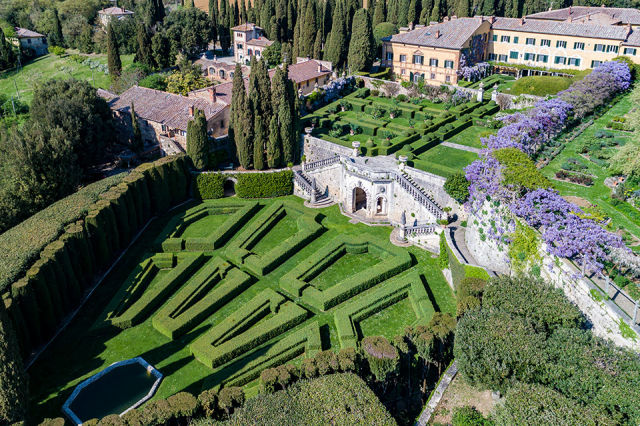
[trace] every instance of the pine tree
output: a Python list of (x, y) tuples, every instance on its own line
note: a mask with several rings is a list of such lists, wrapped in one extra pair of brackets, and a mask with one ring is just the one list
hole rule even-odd
[(269, 137), (267, 143), (267, 162), (269, 168), (276, 168), (280, 167), (282, 160), (282, 144), (279, 130), (278, 125), (278, 118), (277, 114), (273, 114), (270, 122), (269, 129)]
[(22, 360), (18, 348), (18, 342), (3, 301), (0, 299), (0, 423), (5, 424), (10, 424), (24, 420), (27, 413), (28, 393), (27, 379), (24, 372)]
[(132, 102), (130, 111), (132, 124), (132, 137), (131, 146), (133, 151), (137, 153), (142, 152), (144, 146), (141, 131), (139, 124), (137, 115), (136, 115), (133, 102)]
[(229, 138), (235, 142), (236, 150), (239, 163), (243, 168), (248, 169), (251, 162), (251, 151), (249, 142), (246, 138), (248, 133), (246, 127), (252, 123), (246, 123), (246, 110), (248, 105), (244, 80), (242, 76), (242, 70), (240, 64), (236, 64), (232, 88), (231, 111), (231, 121), (229, 131)]
[(194, 165), (198, 169), (202, 169), (206, 167), (208, 160), (209, 147), (208, 145), (207, 124), (204, 112), (196, 109), (194, 113), (194, 120), (189, 121), (187, 129), (187, 153)]
[(345, 64), (347, 53), (347, 41), (346, 37), (347, 33), (346, 24), (346, 12), (342, 0), (338, 0), (334, 10), (332, 28), (325, 49), (325, 59), (331, 62), (336, 69), (341, 69)]
[(117, 40), (113, 30), (113, 26), (110, 22), (107, 28), (107, 43), (108, 65), (108, 70), (110, 75), (115, 78), (120, 76), (122, 69), (122, 67)]
[(53, 27), (52, 32), (50, 36), (50, 44), (56, 46), (64, 46), (65, 44), (60, 21), (57, 9), (53, 8), (53, 13), (54, 17), (53, 22)]
[[(369, 69), (373, 63), (374, 58), (375, 46), (373, 38), (373, 34), (369, 14), (366, 9), (359, 9), (354, 16), (352, 27), (352, 33), (348, 55), (348, 64), (352, 72), (364, 71)], [(382, 3), (382, 0), (377, 3)]]
[(134, 62), (142, 64), (151, 68), (155, 68), (155, 62), (153, 58), (152, 49), (151, 37), (145, 25), (142, 21), (139, 21), (137, 25), (136, 31), (137, 43), (138, 44)]
[(373, 25), (374, 27), (379, 24), (386, 21), (385, 1), (384, 0), (380, 0), (375, 3), (375, 7), (373, 17)]
[(259, 170), (264, 170), (264, 149), (266, 142), (267, 130), (265, 127), (265, 123), (260, 115), (256, 113), (254, 123), (254, 150), (253, 159), (254, 169)]

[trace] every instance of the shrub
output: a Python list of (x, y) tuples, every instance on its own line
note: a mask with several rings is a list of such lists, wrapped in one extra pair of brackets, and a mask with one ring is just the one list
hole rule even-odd
[(180, 392), (173, 395), (168, 398), (167, 401), (171, 409), (174, 418), (179, 418), (188, 419), (192, 417), (197, 413), (198, 407), (198, 400), (191, 394), (187, 392)]
[(452, 420), (451, 421), (453, 426), (489, 426), (494, 425), (492, 421), (485, 418), (478, 410), (473, 407), (467, 406), (461, 407), (455, 407), (453, 410)]
[(228, 387), (221, 390), (218, 397), (218, 404), (220, 408), (224, 410), (227, 414), (233, 409), (244, 404), (245, 399), (244, 390), (240, 387)]
[(217, 173), (200, 173), (196, 175), (194, 190), (194, 197), (202, 200), (205, 199), (213, 199), (222, 198), (224, 195), (224, 184), (225, 176)]
[(218, 395), (216, 389), (209, 389), (202, 392), (198, 395), (198, 403), (202, 410), (205, 416), (211, 418), (216, 414), (218, 405), (217, 400)]
[(66, 54), (66, 50), (62, 47), (58, 46), (51, 45), (53, 46), (49, 46), (48, 49), (49, 53), (55, 54), (55, 55), (60, 57)]
[(468, 199), (469, 195), (468, 189), (470, 184), (465, 177), (464, 173), (460, 172), (456, 172), (448, 177), (444, 185), (444, 189), (447, 193), (447, 194), (460, 203), (464, 203)]
[(260, 384), (262, 392), (269, 393), (273, 393), (275, 390), (275, 386), (278, 381), (278, 371), (274, 368), (267, 368), (261, 372), (260, 377)]
[(399, 357), (397, 349), (385, 338), (381, 336), (368, 336), (363, 339), (361, 343), (364, 354), (368, 361), (371, 371), (378, 382), (385, 382), (389, 376), (395, 372), (399, 364)]

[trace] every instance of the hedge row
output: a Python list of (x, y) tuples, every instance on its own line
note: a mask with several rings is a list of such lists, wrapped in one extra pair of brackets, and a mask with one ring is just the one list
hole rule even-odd
[(111, 318), (111, 323), (115, 326), (124, 329), (132, 327), (143, 321), (146, 317), (169, 298), (176, 288), (182, 285), (204, 263), (205, 259), (203, 254), (195, 254), (181, 257), (176, 266), (169, 271), (164, 277), (151, 288), (147, 290), (132, 304), (123, 312), (119, 312)]
[(200, 173), (196, 175), (194, 189), (194, 197), (200, 199), (216, 199), (224, 196), (224, 181), (232, 178), (237, 180), (235, 187), (236, 195), (241, 198), (269, 198), (289, 195), (293, 193), (293, 173), (290, 169), (276, 172), (241, 173), (233, 174), (209, 173)]
[(154, 327), (161, 333), (172, 339), (177, 339), (188, 332), (247, 288), (252, 280), (249, 275), (221, 259), (216, 257), (199, 270), (175, 296), (157, 312), (152, 321)]
[[(11, 285), (10, 302), (5, 302), (11, 307), (12, 315), (16, 322), (21, 318), (25, 319), (24, 324), (14, 324), (20, 335), (21, 352), (25, 356), (52, 336), (63, 318), (74, 309), (92, 283), (94, 276), (108, 266), (122, 249), (126, 248), (141, 227), (145, 225), (152, 215), (165, 212), (170, 206), (185, 200), (188, 195), (188, 178), (184, 156), (164, 158), (153, 163), (143, 164), (128, 175), (97, 184), (90, 191), (80, 192), (57, 203), (44, 216), (39, 214), (15, 228), (25, 230), (47, 217), (59, 227), (69, 218), (81, 218), (66, 226), (58, 239), (42, 246), (39, 229), (34, 228), (30, 230), (34, 243), (31, 248), (41, 247), (39, 259), (32, 263), (26, 274)], [(55, 228), (44, 226), (43, 233), (47, 233)], [(63, 207), (69, 210), (66, 216), (60, 211)], [(57, 211), (57, 216), (52, 217), (47, 214)], [(17, 249), (24, 247), (16, 242)], [(94, 204), (87, 203), (93, 199)]]

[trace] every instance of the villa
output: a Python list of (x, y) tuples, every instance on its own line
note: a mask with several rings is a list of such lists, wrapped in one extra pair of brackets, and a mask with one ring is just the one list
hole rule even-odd
[(252, 56), (256, 56), (257, 59), (260, 59), (264, 50), (273, 43), (264, 36), (264, 30), (260, 27), (253, 23), (245, 23), (231, 28), (233, 35), (233, 44), (234, 48), (235, 62), (243, 64), (248, 64), (250, 61)]
[(120, 20), (127, 19), (133, 17), (134, 13), (133, 11), (127, 10), (124, 8), (115, 6), (103, 9), (98, 12), (98, 19), (101, 25), (106, 28), (109, 23), (113, 20)]
[(48, 46), (46, 36), (37, 32), (23, 28), (15, 27), (15, 39), (14, 44), (19, 45), (23, 51), (28, 50), (33, 53), (33, 57), (41, 56), (48, 53)]

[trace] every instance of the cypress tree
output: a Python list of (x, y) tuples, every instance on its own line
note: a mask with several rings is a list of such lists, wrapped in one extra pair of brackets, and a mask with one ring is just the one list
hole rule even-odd
[(140, 153), (143, 149), (143, 141), (141, 131), (136, 113), (135, 112), (134, 105), (132, 101), (130, 113), (132, 124), (132, 150), (137, 153)]
[(439, 22), (441, 17), (440, 6), (440, 0), (434, 0), (434, 5), (431, 14), (430, 20), (433, 21)]
[(12, 45), (8, 41), (5, 36), (4, 32), (0, 27), (0, 69), (8, 69), (14, 67), (16, 64), (16, 55)]
[(10, 424), (24, 420), (27, 410), (28, 397), (27, 379), (24, 372), (22, 360), (19, 353), (18, 344), (9, 316), (6, 310), (4, 302), (0, 298), (0, 423), (6, 424)]
[(212, 38), (214, 45), (214, 50), (215, 50), (217, 39), (218, 41), (218, 0), (209, 0), (209, 17), (211, 24), (211, 30)]
[(407, 13), (407, 17), (408, 23), (412, 24), (411, 23), (415, 24), (417, 22), (417, 18), (421, 15), (418, 14), (417, 7), (417, 1), (415, 0), (410, 0), (409, 4), (409, 8)]
[[(385, 0), (380, 0), (375, 3), (375, 7), (373, 17), (373, 26), (375, 26), (383, 22), (386, 22)], [(353, 38), (353, 33), (352, 36)]]
[(54, 8), (53, 11), (54, 16), (53, 23), (53, 27), (52, 32), (50, 36), (50, 44), (57, 46), (63, 46), (65, 44), (60, 21), (57, 9)]
[(229, 24), (230, 20), (229, 7), (228, 0), (221, 0), (220, 7), (220, 15), (218, 21), (218, 31), (221, 48), (225, 54), (230, 49), (231, 45), (231, 41), (230, 28)]
[(156, 6), (155, 9), (156, 12), (155, 19), (156, 22), (162, 22), (165, 16), (165, 9), (164, 5), (163, 0), (152, 0), (150, 1), (155, 1)]
[(251, 151), (249, 142), (246, 138), (248, 133), (246, 127), (252, 124), (246, 122), (246, 110), (248, 105), (244, 81), (240, 64), (236, 64), (232, 89), (231, 112), (231, 120), (229, 132), (229, 138), (235, 142), (236, 150), (239, 162), (243, 168), (248, 169), (251, 162)]
[(397, 22), (394, 22), (397, 26), (402, 27), (406, 27), (408, 24), (408, 12), (410, 0), (397, 0), (395, 1), (397, 12)]
[(338, 0), (333, 14), (332, 27), (325, 50), (325, 59), (331, 62), (337, 70), (343, 67), (345, 63), (347, 55), (347, 42), (346, 35), (347, 31), (346, 26), (346, 12), (342, 0)]
[(315, 6), (313, 3), (307, 3), (304, 19), (300, 21), (302, 25), (300, 31), (299, 52), (298, 56), (304, 57), (313, 55), (314, 44), (316, 35), (317, 34)]
[(118, 44), (115, 35), (113, 31), (113, 27), (110, 22), (107, 28), (107, 44), (108, 64), (108, 68), (109, 74), (113, 77), (119, 77), (121, 73), (122, 66), (119, 53)]
[[(373, 34), (370, 17), (366, 9), (359, 9), (354, 16), (352, 27), (352, 34), (349, 48), (348, 59), (349, 66), (352, 72), (364, 71), (369, 69), (373, 63), (373, 57), (375, 50), (375, 45), (373, 39)], [(383, 3), (382, 0), (377, 3)]]
[(142, 21), (138, 22), (136, 31), (137, 33), (137, 42), (138, 44), (134, 62), (140, 63), (151, 68), (155, 68), (155, 62), (153, 58), (151, 42), (151, 37), (144, 23)]
[(193, 0), (184, 0), (184, 7), (188, 8), (192, 8), (194, 7), (194, 3)]
[(469, 11), (470, 5), (469, 0), (457, 0), (455, 4), (455, 14), (459, 17), (465, 17), (469, 16)]
[(313, 49), (313, 58), (320, 59), (322, 54), (322, 31), (317, 31), (315, 39)]
[(194, 113), (194, 120), (189, 121), (187, 129), (187, 153), (191, 159), (194, 165), (198, 169), (202, 169), (206, 167), (208, 159), (208, 141), (206, 117), (203, 111), (196, 109)]
[(296, 24), (295, 26), (293, 39), (292, 56), (294, 57), (298, 57), (300, 48), (299, 49), (300, 37), (300, 24)]
[(259, 170), (264, 170), (264, 149), (266, 142), (266, 138), (267, 130), (265, 127), (265, 123), (260, 115), (256, 113), (254, 123), (254, 153), (253, 157), (254, 169)]
[(267, 143), (267, 162), (269, 168), (276, 168), (280, 166), (282, 161), (282, 146), (278, 124), (278, 119), (277, 114), (273, 114), (269, 126), (269, 137)]

